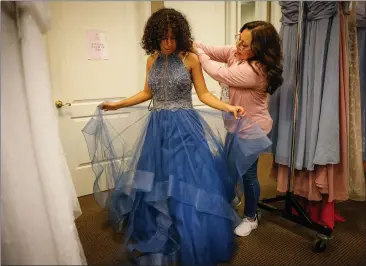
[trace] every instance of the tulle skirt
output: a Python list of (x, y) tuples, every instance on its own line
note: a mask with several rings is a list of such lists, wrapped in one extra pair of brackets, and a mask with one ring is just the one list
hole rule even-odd
[[(88, 145), (94, 171), (97, 179), (94, 185), (95, 197), (99, 204), (108, 209), (110, 220), (119, 227), (127, 217), (126, 243), (130, 251), (137, 250), (143, 254), (138, 260), (139, 265), (213, 265), (230, 259), (234, 250), (234, 241), (233, 228), (241, 221), (230, 203), (235, 196), (235, 188), (241, 179), (239, 178), (268, 146), (270, 142), (258, 127), (244, 118), (236, 121), (230, 114), (224, 114), (224, 120), (220, 112), (211, 110), (207, 111), (199, 111), (192, 109), (180, 109), (176, 110), (162, 110), (150, 112), (145, 110), (131, 112), (128, 121), (121, 126), (116, 119), (112, 122), (103, 115), (101, 110), (97, 110), (96, 115), (83, 130)], [(132, 146), (131, 138), (136, 138)]]

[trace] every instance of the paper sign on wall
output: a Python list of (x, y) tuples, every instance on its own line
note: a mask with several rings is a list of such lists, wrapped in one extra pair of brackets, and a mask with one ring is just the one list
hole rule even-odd
[(108, 51), (106, 42), (105, 33), (97, 30), (87, 30), (86, 34), (87, 36), (88, 61), (89, 60), (109, 60)]

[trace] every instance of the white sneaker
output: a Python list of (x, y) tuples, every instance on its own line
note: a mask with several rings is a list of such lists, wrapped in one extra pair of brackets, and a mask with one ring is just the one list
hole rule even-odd
[(245, 237), (243, 236), (248, 236), (251, 232), (253, 230), (257, 228), (258, 226), (258, 221), (257, 217), (255, 221), (251, 221), (246, 218), (244, 218), (242, 222), (235, 228), (234, 233), (238, 236)]

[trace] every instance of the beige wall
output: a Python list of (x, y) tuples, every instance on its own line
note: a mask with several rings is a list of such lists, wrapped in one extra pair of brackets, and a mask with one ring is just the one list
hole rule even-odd
[(278, 32), (280, 29), (281, 25), (280, 21), (281, 17), (281, 9), (278, 1), (272, 1), (271, 4), (271, 17), (270, 22), (274, 25)]
[[(80, 1), (51, 1), (52, 21), (51, 30), (46, 36), (54, 94), (56, 98), (64, 98), (59, 95), (68, 90), (67, 101), (72, 101), (90, 98), (90, 92), (94, 98), (108, 98), (129, 96), (143, 88), (144, 80), (146, 59), (140, 45), (141, 38), (145, 21), (150, 15), (150, 5), (142, 2), (108, 1), (109, 2), (95, 1), (88, 2)], [(109, 56), (109, 60), (95, 61), (88, 60), (86, 35), (86, 31), (92, 29), (104, 31)]]
[(248, 22), (255, 20), (255, 2), (249, 2), (245, 3), (242, 3), (241, 6), (241, 23), (242, 25)]
[[(72, 87), (74, 91), (72, 98), (77, 99), (85, 96), (85, 91), (103, 86), (115, 89), (110, 93), (101, 92), (99, 97), (116, 97), (118, 90), (120, 96), (125, 97), (137, 92), (142, 88), (144, 80), (145, 59), (144, 54), (139, 44), (145, 22), (151, 11), (155, 11), (164, 6), (176, 8), (184, 13), (190, 22), (195, 39), (213, 45), (223, 45), (227, 43), (233, 43), (234, 37), (238, 29), (228, 29), (230, 20), (235, 20), (234, 13), (227, 13), (228, 5), (223, 1), (157, 1), (136, 3), (131, 1), (101, 2), (56, 1), (51, 3), (53, 16), (53, 22), (52, 29), (49, 35), (55, 37), (47, 40), (51, 56), (52, 77), (57, 91), (61, 90), (63, 86)], [(105, 30), (110, 57), (110, 61), (90, 62), (85, 61), (86, 56), (85, 31), (89, 28)], [(255, 9), (241, 10), (242, 17), (238, 21), (238, 27), (243, 24), (241, 20), (261, 19), (266, 16), (266, 3), (254, 2)], [(218, 84), (206, 76), (209, 89), (219, 90)], [(128, 88), (121, 88), (121, 82), (129, 84)], [(145, 10), (137, 13), (137, 9)]]
[(164, 1), (152, 1), (151, 4), (151, 11), (152, 13), (164, 7)]

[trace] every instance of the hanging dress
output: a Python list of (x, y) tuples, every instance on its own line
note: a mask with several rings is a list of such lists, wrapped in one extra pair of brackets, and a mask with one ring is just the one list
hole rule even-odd
[(357, 19), (356, 24), (357, 22), (357, 34), (358, 48), (359, 70), (360, 90), (361, 94), (361, 109), (362, 127), (363, 149), (362, 147), (363, 153), (363, 161), (366, 162), (366, 3), (360, 1), (356, 3)]
[[(346, 153), (340, 151), (347, 151), (347, 95), (348, 91), (344, 75), (345, 59), (341, 56), (342, 46), (341, 30), (344, 23), (342, 13), (338, 2), (324, 1), (310, 1), (305, 3), (305, 19), (303, 37), (301, 64), (301, 74), (299, 83), (297, 128), (296, 135), (295, 160), (295, 175), (293, 183), (293, 190), (294, 194), (302, 197), (305, 202), (311, 201), (314, 206), (308, 213), (316, 222), (321, 222), (332, 229), (338, 217), (334, 211), (334, 200), (348, 200), (347, 167), (348, 158)], [(270, 112), (274, 122), (274, 129), (270, 137), (273, 142), (272, 150), (275, 158), (275, 165), (272, 175), (277, 178), (277, 190), (281, 192), (287, 191), (288, 175), (290, 164), (291, 149), (289, 140), (292, 134), (293, 94), (295, 87), (295, 75), (297, 28), (299, 2), (286, 2), (281, 3), (282, 18), (281, 37), (283, 44), (283, 50), (288, 52), (284, 54), (284, 84), (270, 99)]]

